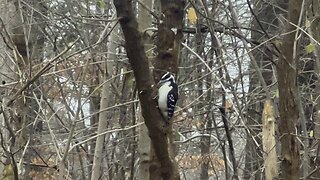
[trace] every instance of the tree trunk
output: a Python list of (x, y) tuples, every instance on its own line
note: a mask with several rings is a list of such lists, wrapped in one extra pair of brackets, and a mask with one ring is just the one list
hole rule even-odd
[[(310, 38), (310, 43), (316, 46), (314, 50), (313, 53), (315, 60), (314, 66), (314, 70), (317, 75), (317, 79), (319, 82), (320, 66), (320, 46), (316, 44), (320, 41), (320, 4), (319, 0), (311, 0), (307, 2), (307, 4), (308, 9), (307, 10), (308, 20), (310, 23), (310, 28), (308, 28), (310, 34), (312, 38)], [(319, 169), (320, 163), (319, 158), (319, 154), (317, 153), (310, 153), (308, 157), (307, 156), (308, 159), (310, 155), (310, 170), (311, 174), (308, 173), (310, 172), (304, 172), (304, 178), (309, 179), (307, 178), (314, 177), (320, 177), (320, 173)], [(314, 129), (309, 130), (314, 132), (312, 138), (320, 139), (320, 100), (319, 98), (315, 98), (315, 104), (313, 117)], [(317, 146), (318, 141), (313, 140), (313, 141), (309, 140), (314, 143), (310, 143), (310, 144), (313, 149), (310, 149), (310, 152), (317, 152), (319, 148), (318, 144)], [(320, 87), (319, 83), (316, 83), (315, 88), (315, 96), (313, 97), (319, 97), (320, 95)], [(316, 40), (317, 42), (314, 41)]]
[(275, 131), (276, 130), (275, 125), (275, 120), (273, 106), (271, 101), (270, 100), (266, 100), (264, 106), (262, 117), (263, 128), (262, 133), (263, 149), (265, 153), (264, 157), (265, 175), (265, 179), (268, 180), (272, 180), (276, 178), (277, 178), (278, 174), (276, 146)]
[[(18, 116), (11, 117), (12, 113), (14, 115), (18, 114), (12, 112), (18, 112), (15, 106), (11, 107), (6, 106), (7, 102), (11, 100), (11, 91), (15, 91), (17, 87), (13, 86), (9, 86), (5, 88), (0, 88), (0, 97), (1, 105), (0, 109), (1, 113), (0, 115), (1, 124), (6, 126), (3, 129), (2, 127), (0, 132), (3, 139), (2, 141), (6, 149), (2, 148), (1, 152), (5, 155), (1, 159), (2, 162), (4, 162), (3, 167), (1, 163), (1, 172), (3, 172), (3, 178), (18, 180), (18, 172), (17, 163), (14, 154), (16, 151), (15, 145), (16, 141), (16, 135), (14, 130), (15, 126), (11, 124), (11, 119)], [(19, 80), (15, 71), (17, 68), (17, 62), (11, 61), (10, 57), (14, 57), (14, 54), (17, 52), (12, 41), (10, 41), (10, 33), (12, 36), (12, 28), (18, 26), (19, 22), (17, 20), (16, 9), (13, 1), (7, 1), (1, 0), (0, 3), (0, 32), (2, 37), (0, 41), (0, 44), (4, 51), (8, 52), (8, 55), (0, 57), (0, 79), (2, 85), (6, 85)], [(5, 173), (6, 169), (10, 169), (10, 172)]]
[(289, 0), (288, 19), (286, 23), (286, 35), (285, 35), (280, 48), (281, 53), (279, 62), (277, 67), (278, 73), (279, 102), (280, 118), (279, 128), (280, 136), (279, 134), (281, 145), (281, 154), (280, 158), (281, 162), (281, 179), (287, 179), (294, 180), (300, 178), (300, 173), (299, 169), (300, 161), (299, 150), (300, 152), (299, 143), (296, 136), (296, 127), (298, 119), (298, 113), (299, 111), (296, 98), (298, 90), (297, 83), (297, 63), (298, 59), (297, 46), (297, 40), (298, 32), (296, 27), (289, 23), (290, 22), (297, 26), (301, 25), (299, 20), (302, 6), (302, 0)]
[[(273, 35), (279, 32), (278, 23), (276, 20), (276, 15), (280, 12), (271, 4), (263, 1), (257, 0), (253, 0), (251, 5), (253, 15), (252, 28), (259, 30), (259, 32), (255, 31), (251, 32), (252, 39), (256, 41), (261, 42)], [(258, 180), (263, 178), (263, 174), (261, 168), (263, 161), (263, 155), (261, 147), (260, 149), (262, 143), (260, 133), (262, 131), (256, 128), (252, 128), (248, 134), (247, 132), (247, 140), (245, 150), (246, 148), (245, 167), (244, 178), (246, 179), (253, 178)], [(262, 124), (262, 119), (261, 115), (264, 108), (265, 94), (256, 94), (256, 92), (262, 91), (261, 85), (262, 83), (259, 78), (258, 72), (256, 70), (252, 61), (249, 67), (251, 72), (249, 76), (250, 80), (249, 92), (247, 93), (252, 96), (251, 99), (255, 99), (248, 109), (248, 116), (246, 126), (253, 126)], [(266, 46), (255, 47), (253, 50), (254, 61), (258, 64), (259, 67), (264, 80), (267, 86), (271, 85), (273, 82), (273, 72), (272, 61), (274, 56), (266, 44)], [(272, 91), (276, 91), (274, 88)]]
[[(125, 46), (131, 67), (132, 67), (135, 78), (138, 91), (138, 94), (141, 105), (142, 114), (150, 136), (155, 152), (156, 156), (160, 163), (161, 178), (167, 180), (176, 179), (180, 179), (178, 171), (173, 162), (175, 160), (170, 157), (168, 139), (167, 134), (168, 130), (157, 107), (157, 101), (154, 97), (156, 96), (157, 92), (154, 81), (150, 73), (148, 60), (145, 53), (141, 39), (141, 35), (138, 30), (138, 26), (133, 9), (131, 0), (125, 0), (123, 1), (114, 1), (114, 2), (119, 20), (125, 39)], [(166, 17), (174, 15), (170, 13), (178, 12), (176, 8), (183, 8), (179, 6), (174, 6), (167, 10)], [(169, 56), (161, 56), (164, 57), (172, 57), (171, 52), (161, 52)], [(156, 179), (159, 177), (151, 177)], [(160, 39), (162, 37), (158, 35)]]
[[(106, 62), (105, 72), (104, 75), (104, 79), (101, 96), (100, 103), (100, 109), (101, 111), (99, 115), (99, 120), (97, 134), (100, 134), (106, 130), (108, 126), (108, 122), (109, 118), (108, 111), (102, 111), (108, 107), (108, 102), (110, 95), (111, 91), (110, 90), (110, 85), (111, 81), (108, 79), (112, 77), (113, 62)], [(97, 138), (95, 146), (95, 150), (93, 160), (91, 179), (98, 179), (100, 178), (102, 174), (101, 169), (102, 171), (102, 161), (104, 153), (103, 149), (105, 142), (105, 135), (104, 135), (97, 137)], [(114, 32), (115, 33), (111, 33), (110, 39), (110, 43), (108, 47), (109, 52), (116, 52), (116, 47), (117, 47), (115, 43), (117, 38), (117, 34)], [(116, 59), (115, 55), (113, 53), (109, 53), (107, 59), (107, 60)]]
[[(139, 174), (138, 176), (140, 180), (149, 180), (151, 176), (152, 177), (156, 177), (159, 175), (153, 175), (149, 173), (160, 173), (157, 171), (153, 171), (151, 170), (158, 169), (159, 163), (156, 161), (152, 161), (154, 156), (154, 150), (153, 152), (150, 138), (148, 135), (148, 130), (145, 124), (144, 124), (140, 126), (139, 131), (139, 140), (138, 144), (139, 160), (140, 165), (139, 166)], [(143, 33), (147, 33), (145, 34), (148, 35), (146, 29), (151, 27), (152, 25), (152, 19), (148, 10), (140, 5), (138, 10), (139, 14), (138, 19), (139, 26), (139, 30)], [(147, 51), (146, 56), (147, 54), (148, 59), (150, 59), (153, 53), (153, 52), (148, 49), (152, 47), (153, 46), (147, 45), (147, 43), (151, 43), (151, 41), (147, 35), (144, 40), (145, 43), (144, 46), (145, 51)], [(153, 0), (144, 0), (141, 2), (145, 5), (144, 6), (152, 10)], [(139, 121), (143, 121), (143, 117), (139, 115)], [(153, 166), (157, 168), (155, 168), (151, 167)]]

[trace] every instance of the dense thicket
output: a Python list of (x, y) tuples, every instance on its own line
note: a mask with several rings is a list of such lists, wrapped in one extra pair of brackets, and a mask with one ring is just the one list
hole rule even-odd
[[(124, 0), (120, 1), (100, 0), (37, 1), (33, 0), (0, 0), (0, 122), (0, 149), (1, 157), (0, 170), (2, 179), (167, 179), (271, 179), (275, 178), (290, 179), (308, 179), (319, 177), (318, 143), (320, 130), (319, 95), (319, 17), (319, 0), (244, 1), (226, 0), (221, 1), (197, 0)], [(166, 126), (157, 108), (157, 83), (161, 75), (167, 71), (174, 73), (179, 87), (179, 99), (173, 122)]]

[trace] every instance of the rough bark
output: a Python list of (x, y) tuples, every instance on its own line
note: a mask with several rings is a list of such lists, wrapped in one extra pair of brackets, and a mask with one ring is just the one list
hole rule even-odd
[(153, 144), (156, 156), (160, 162), (161, 168), (161, 178), (170, 180), (171, 179), (180, 179), (179, 174), (174, 167), (173, 162), (169, 155), (167, 137), (165, 129), (163, 127), (164, 123), (160, 114), (157, 108), (157, 102), (155, 98), (154, 98), (157, 93), (156, 87), (150, 72), (149, 67), (148, 60), (144, 51), (143, 45), (141, 39), (141, 35), (138, 29), (138, 25), (132, 7), (132, 0), (124, 0), (122, 1), (114, 1), (114, 2), (119, 20), (125, 39), (125, 49), (126, 49), (128, 58), (134, 74), (138, 91), (138, 95), (141, 105), (142, 114), (144, 118), (145, 123), (149, 131), (149, 135)]
[(262, 132), (263, 149), (265, 153), (264, 157), (265, 161), (264, 160), (265, 172), (265, 179), (268, 180), (272, 180), (278, 176), (277, 157), (276, 151), (275, 126), (275, 120), (273, 106), (271, 101), (270, 100), (266, 100), (264, 104), (264, 108), (262, 116), (263, 127)]
[(178, 64), (181, 46), (181, 42), (183, 37), (182, 31), (184, 10), (184, 0), (178, 0), (174, 1), (168, 0), (161, 0), (161, 12), (164, 16), (159, 23), (158, 31), (157, 48), (157, 56), (153, 64), (155, 68), (154, 69), (153, 74), (156, 82), (158, 82), (161, 76), (167, 71), (171, 72), (176, 74), (178, 70)]
[(302, 0), (290, 0), (288, 10), (288, 21), (286, 24), (286, 30), (287, 34), (285, 35), (280, 48), (281, 54), (279, 62), (277, 67), (278, 75), (279, 101), (279, 106), (280, 120), (279, 127), (281, 147), (281, 154), (280, 158), (281, 162), (281, 179), (288, 179), (292, 180), (300, 178), (299, 165), (300, 165), (299, 156), (299, 143), (296, 137), (296, 132), (295, 128), (298, 120), (298, 112), (299, 112), (296, 98), (298, 89), (297, 84), (297, 62), (298, 56), (296, 47), (297, 43), (296, 35), (297, 31), (294, 31), (298, 28), (289, 23), (290, 22), (298, 26), (299, 26), (299, 19), (302, 6)]
[[(307, 12), (308, 20), (310, 23), (310, 28), (308, 28), (309, 32), (313, 39), (311, 41), (312, 44), (317, 44), (314, 40), (315, 40), (320, 43), (320, 4), (319, 0), (311, 0), (307, 2)], [(310, 164), (311, 168), (309, 169), (314, 173), (305, 172), (304, 175), (309, 174), (303, 178), (314, 177), (320, 177), (319, 164), (320, 166), (319, 155), (320, 154), (314, 153), (310, 153)], [(314, 120), (313, 118), (314, 124), (314, 138), (319, 139), (320, 137), (320, 102), (319, 98), (315, 98), (314, 116), (313, 114)], [(315, 45), (315, 48), (313, 52), (315, 59), (314, 69), (316, 74), (320, 75), (320, 60), (319, 62), (320, 54), (320, 47), (319, 45)], [(320, 87), (319, 83), (316, 83), (315, 90), (315, 96), (313, 97), (319, 97), (320, 95)], [(315, 148), (315, 149), (310, 150), (314, 152), (316, 148), (319, 148), (319, 146), (315, 145), (318, 142), (309, 140), (312, 142), (310, 142), (311, 146)], [(317, 171), (313, 172), (313, 171), (317, 169), (319, 169)], [(319, 75), (318, 78), (319, 80)]]
[[(156, 43), (157, 48), (156, 51), (157, 55), (153, 63), (154, 68), (153, 72), (153, 76), (156, 82), (158, 82), (160, 78), (164, 73), (168, 71), (177, 75), (178, 70), (178, 66), (180, 58), (181, 42), (183, 38), (182, 29), (183, 25), (183, 21), (185, 2), (184, 0), (174, 0), (176, 1), (168, 0), (160, 0), (160, 6), (159, 1), (155, 1), (156, 9), (160, 7), (159, 11), (161, 12), (158, 21), (158, 27)], [(173, 158), (174, 168), (177, 173), (178, 166), (176, 162), (174, 161), (176, 153), (176, 147), (173, 143), (174, 136), (173, 123), (171, 123), (168, 129), (167, 133), (169, 144), (169, 155), (172, 160)], [(174, 123), (175, 116), (174, 118), (170, 121)]]

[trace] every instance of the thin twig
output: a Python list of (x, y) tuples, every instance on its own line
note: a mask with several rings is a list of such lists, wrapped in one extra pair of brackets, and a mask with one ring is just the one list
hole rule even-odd
[(62, 56), (64, 54), (70, 50), (73, 46), (79, 39), (78, 37), (74, 42), (63, 51), (53, 58), (42, 68), (30, 79), (23, 85), (23, 87), (18, 90), (7, 103), (6, 105), (7, 107), (11, 106), (14, 101), (17, 100), (18, 96), (33, 83), (43, 74), (52, 67), (53, 67), (53, 65), (52, 63)]
[(141, 122), (139, 123), (129, 127), (116, 129), (111, 130), (103, 132), (103, 133), (95, 135), (83, 141), (81, 141), (70, 147), (69, 152), (73, 150), (74, 147), (75, 149), (75, 147), (85, 143), (92, 140), (98, 138), (96, 137), (102, 136), (106, 134), (117, 132), (131, 130), (129, 129), (135, 128), (145, 123), (143, 122)]

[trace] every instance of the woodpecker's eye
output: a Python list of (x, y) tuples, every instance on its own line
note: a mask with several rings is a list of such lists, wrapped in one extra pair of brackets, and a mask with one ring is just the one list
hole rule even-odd
[(161, 80), (166, 80), (170, 78), (171, 74), (169, 72), (165, 73), (162, 77)]
[(163, 78), (166, 79), (170, 78), (170, 74), (168, 74)]

